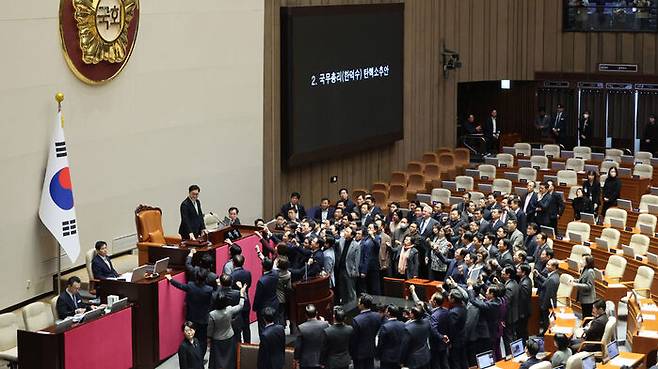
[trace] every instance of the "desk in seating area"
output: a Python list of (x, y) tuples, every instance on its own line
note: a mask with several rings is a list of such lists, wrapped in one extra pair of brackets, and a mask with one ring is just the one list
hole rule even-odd
[[(632, 295), (628, 301), (628, 311), (626, 339), (635, 352), (642, 352), (647, 354), (647, 364), (651, 364), (656, 362), (656, 351), (658, 348), (658, 307), (652, 299), (644, 299), (636, 300)], [(639, 315), (642, 318), (638, 319)]]
[(120, 310), (104, 315), (94, 320), (73, 325), (61, 332), (57, 332), (55, 325), (36, 332), (21, 330), (17, 331), (19, 365), (21, 369), (90, 369), (125, 369), (133, 367), (134, 349), (135, 345), (133, 333), (133, 309), (130, 305)]

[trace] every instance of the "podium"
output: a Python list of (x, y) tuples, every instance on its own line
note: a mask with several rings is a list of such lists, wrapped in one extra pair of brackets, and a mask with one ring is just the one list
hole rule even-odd
[(329, 319), (332, 317), (334, 294), (330, 288), (329, 277), (325, 276), (297, 282), (293, 283), (292, 287), (292, 291), (289, 296), (288, 317), (294, 327), (306, 321), (305, 310), (306, 305), (310, 304), (314, 304), (319, 315)]
[(76, 324), (59, 333), (54, 326), (35, 332), (21, 330), (17, 331), (19, 365), (21, 369), (85, 369), (89, 368), (106, 369), (127, 369), (133, 367), (133, 352), (134, 345), (132, 328), (134, 323), (132, 307), (128, 306), (123, 309), (102, 316), (91, 321)]

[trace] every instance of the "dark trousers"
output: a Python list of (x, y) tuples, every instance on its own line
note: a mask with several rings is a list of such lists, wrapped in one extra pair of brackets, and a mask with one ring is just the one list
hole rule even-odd
[(515, 327), (516, 323), (507, 323), (504, 329), (503, 335), (503, 339), (506, 355), (512, 354), (511, 353), (511, 349), (510, 345), (513, 340), (514, 342), (515, 336)]
[(431, 369), (450, 369), (448, 358), (448, 354), (447, 350), (441, 350), (439, 351), (431, 351), (431, 362), (430, 360)]
[(365, 278), (366, 288), (366, 293), (373, 295), (381, 295), (380, 280), (379, 274), (379, 270), (368, 270)]
[(363, 359), (353, 359), (353, 365), (354, 369), (374, 369), (374, 358), (367, 358)]
[(430, 269), (429, 272), (429, 279), (435, 281), (442, 281), (444, 280), (446, 275), (446, 271), (440, 272), (442, 271), (437, 271)]
[[(240, 312), (242, 323), (241, 328), (242, 342), (245, 343), (250, 343), (251, 341), (250, 322), (249, 314), (250, 316), (250, 311), (248, 310), (243, 310)], [(239, 332), (236, 334), (240, 334)]]
[(381, 362), (380, 365), (380, 369), (399, 369), (401, 368), (400, 364), (396, 363)]
[(551, 218), (549, 221), (549, 227), (553, 228), (557, 237), (558, 231), (558, 226), (557, 228), (558, 223), (558, 219), (556, 218)]
[(582, 319), (584, 319), (587, 317), (591, 317), (592, 315), (592, 313), (593, 303), (587, 304), (581, 303)]
[(194, 322), (195, 330), (195, 335), (199, 340), (199, 346), (203, 354), (204, 356), (207, 350), (207, 321), (206, 324), (201, 324), (197, 322)]
[(539, 326), (542, 333), (546, 331), (548, 327), (549, 323), (549, 311), (540, 308)]
[(529, 334), (528, 333), (528, 317), (522, 317), (524, 318), (519, 318), (519, 320), (516, 327), (517, 328), (516, 333), (516, 337), (521, 338), (523, 338), (524, 342), (526, 342), (528, 338)]
[(460, 346), (453, 346), (449, 350), (448, 361), (449, 359), (449, 365), (450, 369), (468, 369), (468, 364), (466, 356), (466, 353), (464, 348)]

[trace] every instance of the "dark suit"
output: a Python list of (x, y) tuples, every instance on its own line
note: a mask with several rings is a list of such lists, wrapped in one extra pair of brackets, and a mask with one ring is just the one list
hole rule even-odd
[(489, 332), (490, 342), (490, 347), (494, 348), (496, 353), (499, 354), (499, 329), (501, 309), (501, 303), (500, 299), (496, 298), (493, 300), (483, 300), (479, 298), (476, 298), (474, 290), (468, 288), (469, 301), (480, 310), (480, 316), (486, 318)]
[[(175, 287), (186, 292), (186, 319), (195, 323), (197, 336), (206, 338), (207, 334), (207, 328), (209, 316), (208, 314), (211, 309), (211, 300), (213, 292), (213, 288), (204, 283), (201, 287), (194, 282), (188, 282), (187, 284), (183, 284), (174, 279), (171, 279), (170, 283)], [(199, 342), (203, 355), (205, 355), (207, 344), (207, 340), (203, 339)]]
[[(423, 240), (424, 239), (431, 237), (433, 234), (433, 226), (439, 222), (431, 217), (429, 217), (426, 221), (424, 217), (418, 221), (418, 232)], [(425, 223), (427, 224), (422, 224)], [(424, 231), (423, 229), (424, 226)]]
[[(608, 321), (608, 317), (605, 313), (598, 316), (591, 321), (588, 329), (584, 333), (583, 337), (583, 341), (599, 341), (602, 339), (605, 329), (605, 327)], [(600, 346), (596, 345), (587, 345), (582, 349), (585, 351), (595, 351), (600, 350)]]
[[(204, 363), (203, 354), (201, 348), (200, 341), (195, 337), (192, 344), (185, 338), (178, 349), (179, 369), (204, 369)], [(202, 340), (207, 340), (204, 336)]]
[(353, 333), (353, 329), (351, 326), (344, 324), (337, 323), (326, 328), (325, 329), (326, 340), (322, 357), (322, 361), (326, 369), (344, 369), (348, 368), (351, 361), (349, 350), (350, 342)]
[(404, 323), (396, 319), (390, 319), (382, 323), (378, 333), (378, 342), (376, 348), (376, 356), (380, 361), (382, 369), (399, 369), (402, 362), (402, 349), (406, 332)]
[[(533, 191), (525, 194), (520, 203), (521, 209), (526, 216), (526, 224), (535, 221), (535, 212), (537, 205), (538, 197), (537, 193)], [(525, 228), (519, 228), (523, 231), (525, 231)], [(528, 201), (528, 196), (530, 198)], [(526, 201), (528, 202), (526, 206)]]
[(321, 364), (321, 356), (325, 343), (325, 330), (329, 325), (326, 321), (315, 319), (311, 319), (299, 325), (299, 333), (296, 339), (295, 343), (294, 358), (299, 361), (301, 368), (320, 368)]
[(513, 261), (512, 251), (510, 250), (506, 250), (505, 252), (501, 254), (497, 257), (498, 261), (499, 264), (501, 268), (504, 268), (508, 266), (513, 266), (514, 262)]
[(559, 286), (559, 274), (556, 270), (545, 279), (539, 278), (537, 279), (543, 279), (542, 283), (542, 287), (539, 294), (541, 316), (540, 317), (540, 327), (546, 329), (548, 326), (548, 312), (552, 305), (552, 304), (556, 304), (557, 295), (557, 291)]
[(523, 338), (525, 343), (528, 338), (528, 320), (530, 316), (531, 310), (532, 280), (527, 276), (521, 279), (519, 283), (518, 313), (519, 320), (517, 326), (517, 338)]
[(505, 320), (504, 339), (505, 348), (508, 354), (511, 353), (510, 344), (515, 338), (516, 325), (518, 321), (519, 313), (519, 285), (517, 281), (512, 278), (505, 283), (505, 294), (504, 296), (507, 302), (507, 314)]
[(462, 305), (456, 305), (449, 310), (448, 317), (448, 336), (450, 340), (449, 361), (451, 369), (468, 369), (468, 362), (465, 349), (466, 345), (465, 329), (466, 317), (466, 308)]
[(550, 193), (546, 192), (542, 198), (537, 202), (537, 207), (538, 209), (535, 214), (535, 220), (538, 225), (543, 226), (551, 227), (552, 225), (551, 219), (557, 215), (557, 204), (555, 204), (555, 198)]
[(375, 339), (380, 328), (382, 319), (380, 314), (369, 310), (364, 310), (353, 318), (352, 325), (354, 329), (350, 344), (350, 352), (354, 365), (354, 369), (374, 369), (375, 344)]
[(590, 119), (581, 118), (578, 123), (578, 127), (580, 143), (580, 146), (591, 146), (592, 140), (592, 123)]
[(64, 319), (67, 317), (75, 315), (75, 310), (81, 308), (87, 309), (89, 305), (83, 302), (83, 301), (79, 293), (74, 294), (75, 302), (66, 290), (62, 291), (57, 300), (56, 308), (58, 315), (59, 319)]
[(495, 234), (499, 228), (504, 227), (505, 225), (501, 218), (500, 218), (495, 221), (492, 220), (490, 223), (491, 225), (491, 232)]
[(273, 270), (272, 271), (264, 273), (257, 282), (253, 305), (253, 309), (257, 314), (258, 320), (259, 334), (264, 326), (264, 322), (261, 316), (262, 309), (266, 307), (271, 307), (277, 312), (279, 304), (277, 296), (278, 272)]
[(429, 338), (431, 357), (434, 359), (430, 362), (432, 369), (449, 369), (449, 366), (447, 353), (448, 345), (443, 340), (444, 336), (446, 336), (448, 332), (448, 323), (449, 311), (442, 307), (432, 309), (429, 319), (431, 331), (430, 332), (430, 340)]
[(306, 212), (303, 205), (300, 203), (296, 204), (298, 205), (293, 205), (289, 202), (288, 202), (281, 207), (281, 213), (287, 220), (291, 220), (288, 217), (288, 211), (291, 209), (295, 208), (297, 211), (297, 215), (300, 220), (305, 218), (306, 216)]
[(534, 365), (543, 361), (534, 356), (532, 356), (527, 359), (527, 360), (520, 364), (519, 369), (528, 369), (532, 367)]
[(430, 336), (430, 323), (425, 319), (420, 319), (418, 320), (408, 321), (405, 325), (406, 334), (405, 341), (402, 352), (402, 362), (407, 367), (411, 369), (423, 368), (427, 368), (430, 362), (430, 350), (428, 345), (428, 341)]
[(104, 280), (102, 279), (115, 278), (120, 276), (113, 267), (112, 263), (109, 257), (107, 257), (108, 265), (103, 259), (100, 255), (95, 255), (92, 261), (92, 273), (94, 278)]
[(487, 140), (487, 144), (489, 152), (497, 152), (498, 146), (498, 140), (495, 135), (500, 132), (500, 121), (496, 118), (496, 126), (494, 131), (493, 117), (489, 116), (485, 122), (483, 131), (485, 139)]
[(199, 200), (196, 200), (198, 211), (198, 213), (192, 201), (189, 197), (182, 202), (180, 206), (181, 222), (179, 228), (179, 233), (184, 240), (189, 239), (189, 234), (192, 233), (196, 236), (200, 235), (205, 228), (203, 213)]
[[(233, 282), (233, 289), (239, 289), (236, 282), (241, 282), (241, 284), (247, 286), (247, 290), (245, 294), (245, 300), (241, 313), (240, 311), (241, 321), (242, 343), (251, 343), (251, 336), (249, 326), (250, 321), (249, 314), (250, 316), (251, 305), (248, 292), (252, 282), (252, 277), (251, 272), (241, 267), (237, 268), (234, 268), (231, 274)], [(238, 332), (234, 332), (238, 338), (236, 341), (239, 341), (240, 333)]]
[[(307, 216), (308, 218), (312, 218), (313, 219), (317, 222), (321, 222), (322, 220), (322, 211), (321, 207), (314, 207), (310, 209), (309, 210)], [(327, 214), (326, 219), (328, 220), (332, 220), (334, 215), (335, 209), (334, 207), (329, 207), (327, 210)]]
[(218, 275), (206, 269), (199, 266), (194, 266), (192, 263), (192, 256), (186, 257), (185, 265), (187, 273), (188, 280), (192, 280), (192, 281), (196, 280), (196, 275), (200, 273), (203, 269), (207, 271), (207, 276), (206, 283), (212, 287), (217, 287), (217, 283)]
[(564, 138), (566, 134), (565, 130), (567, 122), (567, 115), (564, 111), (562, 112), (556, 112), (552, 118), (551, 125), (551, 132), (557, 144), (564, 144)]
[(361, 286), (361, 291), (365, 290), (367, 293), (375, 295), (380, 295), (380, 284), (379, 249), (380, 249), (378, 240), (368, 235), (361, 242), (361, 250), (359, 266), (359, 274), (365, 274), (365, 278), (360, 278)]
[(285, 334), (283, 326), (275, 324), (271, 324), (263, 328), (260, 337), (259, 349), (257, 359), (257, 369), (283, 369), (285, 362)]
[(517, 224), (517, 229), (523, 233), (525, 236), (525, 234), (527, 227), (527, 217), (526, 215), (521, 208), (520, 208), (513, 212), (512, 212), (516, 218)]

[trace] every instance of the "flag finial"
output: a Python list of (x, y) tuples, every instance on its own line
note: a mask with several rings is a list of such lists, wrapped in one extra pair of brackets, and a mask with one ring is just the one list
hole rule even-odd
[(55, 96), (55, 100), (59, 103), (61, 103), (64, 99), (64, 94), (60, 92), (57, 92)]

